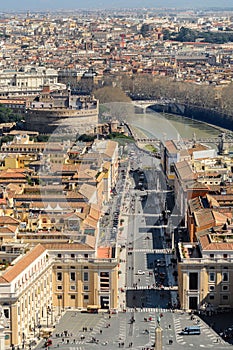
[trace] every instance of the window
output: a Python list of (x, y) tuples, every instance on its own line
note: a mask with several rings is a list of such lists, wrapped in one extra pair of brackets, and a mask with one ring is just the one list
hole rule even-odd
[(89, 299), (89, 295), (85, 294), (84, 296), (84, 300), (88, 300)]
[(62, 299), (62, 295), (57, 295), (57, 299), (60, 300)]
[(209, 291), (214, 291), (215, 290), (215, 286), (211, 285), (210, 287), (209, 285)]
[(229, 290), (229, 286), (227, 285), (223, 285), (222, 287), (222, 291), (228, 291)]
[(214, 254), (210, 254), (210, 258), (214, 258)]
[(209, 282), (215, 282), (215, 272), (209, 272)]
[(196, 272), (193, 272), (189, 273), (189, 290), (198, 290), (198, 273)]
[(76, 296), (72, 294), (71, 296), (70, 294), (70, 298), (74, 300), (76, 297)]
[(89, 280), (89, 276), (88, 272), (84, 272), (83, 276), (83, 280), (87, 282)]
[(223, 258), (226, 259), (228, 258), (228, 254), (223, 254)]
[(174, 171), (174, 164), (171, 164), (170, 167), (170, 173), (174, 173), (175, 169)]
[(209, 295), (209, 300), (214, 300), (214, 295), (210, 294), (212, 295)]
[(75, 258), (75, 254), (71, 254), (71, 258)]
[(222, 281), (227, 282), (229, 282), (229, 273), (227, 272), (223, 272), (222, 275)]
[(62, 272), (57, 272), (57, 281), (62, 281)]
[(88, 258), (88, 254), (84, 254), (84, 258)]
[(84, 285), (83, 288), (84, 291), (88, 291), (89, 290), (89, 286), (88, 285)]
[(76, 273), (75, 272), (71, 272), (70, 275), (70, 281), (75, 281), (76, 279)]
[(57, 257), (60, 258), (63, 256), (61, 254), (57, 254)]
[(75, 269), (75, 266), (70, 266), (70, 269)]
[(7, 309), (2, 310), (4, 311), (4, 315), (8, 320), (10, 317), (10, 311), (11, 310)]
[(109, 277), (109, 272), (100, 272), (100, 277)]
[(57, 285), (57, 290), (62, 290), (62, 285)]
[(223, 295), (222, 298), (222, 300), (228, 300), (229, 298), (229, 296), (227, 295)]
[(82, 268), (87, 269), (88, 269), (88, 266), (85, 266)]
[(76, 286), (74, 285), (70, 285), (70, 289), (71, 291), (75, 291), (76, 290)]

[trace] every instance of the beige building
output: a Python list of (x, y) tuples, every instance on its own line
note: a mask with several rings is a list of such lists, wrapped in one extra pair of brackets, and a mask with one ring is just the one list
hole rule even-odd
[(217, 309), (233, 308), (233, 297), (232, 293), (233, 287), (233, 241), (232, 226), (227, 227), (227, 223), (221, 227), (208, 229), (197, 233), (197, 242), (193, 243), (179, 243), (178, 281), (180, 303), (183, 310), (194, 310), (213, 311)]
[(53, 243), (44, 245), (47, 249), (54, 262), (53, 267), (53, 306), (58, 309), (59, 314), (61, 311), (71, 307), (76, 309), (81, 308), (85, 308), (91, 305), (96, 305), (102, 309), (108, 309), (117, 308), (118, 278), (118, 263), (117, 259), (114, 255), (112, 248), (99, 248), (96, 250), (85, 244), (55, 244)]
[(118, 260), (115, 256), (116, 252), (113, 248), (94, 248), (86, 244), (50, 243), (44, 245), (39, 244), (25, 254), (21, 255), (9, 264), (1, 264), (0, 268), (2, 271), (0, 278), (0, 304), (3, 308), (5, 321), (5, 330), (6, 348), (9, 349), (11, 344), (23, 346), (30, 343), (29, 339), (39, 335), (43, 328), (53, 324), (64, 310), (72, 308), (79, 310), (90, 307), (94, 307), (109, 310), (109, 309), (118, 307)]
[(38, 325), (40, 325), (41, 321), (48, 311), (48, 306), (51, 306), (52, 294), (52, 260), (48, 255), (46, 250), (42, 245), (38, 245), (26, 254), (13, 261), (10, 266), (4, 271), (0, 277), (0, 302), (3, 308), (7, 324), (5, 331), (6, 346), (23, 344), (27, 344), (27, 339), (32, 332), (36, 332), (39, 330)]

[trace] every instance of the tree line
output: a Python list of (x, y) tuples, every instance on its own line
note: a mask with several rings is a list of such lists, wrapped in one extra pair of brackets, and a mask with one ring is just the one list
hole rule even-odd
[(233, 91), (233, 82), (226, 86), (204, 85), (199, 85), (194, 83), (180, 82), (172, 80), (168, 77), (154, 77), (150, 75), (136, 75), (130, 77), (123, 75), (114, 80), (114, 87), (109, 79), (104, 83), (107, 85), (100, 89), (96, 89), (94, 92), (95, 96), (100, 99), (100, 103), (113, 102), (130, 102), (129, 98), (143, 100), (141, 99), (161, 100), (166, 99), (177, 103), (196, 106), (208, 109), (212, 109), (233, 117), (233, 101), (232, 97)]
[(226, 31), (220, 30), (216, 32), (194, 30), (189, 28), (181, 27), (178, 33), (176, 32), (172, 32), (168, 30), (167, 29), (163, 31), (163, 36), (164, 40), (172, 40), (182, 42), (194, 42), (201, 38), (201, 40), (205, 42), (212, 43), (221, 44), (229, 42), (233, 42), (233, 31)]

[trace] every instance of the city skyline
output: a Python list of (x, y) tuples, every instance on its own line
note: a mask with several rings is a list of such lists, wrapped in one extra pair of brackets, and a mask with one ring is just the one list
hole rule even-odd
[(126, 1), (120, 0), (113, 0), (110, 2), (106, 0), (88, 0), (84, 1), (82, 0), (78, 2), (75, 0), (68, 0), (65, 2), (62, 0), (58, 0), (55, 2), (51, 0), (39, 0), (35, 3), (33, 3), (29, 0), (24, 0), (20, 2), (14, 0), (10, 0), (1, 6), (1, 11), (8, 11), (39, 10), (45, 10), (68, 9), (95, 8), (104, 8), (108, 9), (113, 8), (155, 8), (162, 8), (166, 7), (171, 8), (207, 8), (216, 7), (221, 8), (228, 7), (232, 7), (232, 1), (228, 0), (223, 0), (220, 5), (217, 0), (206, 0), (205, 3), (199, 0), (195, 1), (195, 5), (192, 0), (186, 0), (188, 1), (180, 0), (175, 1), (173, 0), (168, 0), (164, 1), (160, 0), (155, 2), (151, 0), (146, 0), (142, 5), (141, 1), (137, 0), (134, 1), (130, 0)]

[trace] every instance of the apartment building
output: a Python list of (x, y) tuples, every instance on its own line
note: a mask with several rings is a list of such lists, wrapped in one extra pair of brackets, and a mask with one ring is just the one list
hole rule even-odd
[(57, 308), (59, 313), (63, 310), (71, 307), (76, 309), (79, 308), (85, 308), (91, 305), (95, 305), (101, 309), (106, 309), (117, 308), (118, 262), (115, 256), (115, 249), (110, 247), (94, 249), (86, 244), (58, 244), (53, 243), (43, 245), (47, 248), (49, 256), (53, 257), (53, 306)]
[(10, 266), (0, 275), (0, 304), (2, 305), (7, 324), (5, 330), (6, 347), (8, 347), (12, 344), (17, 345), (26, 345), (27, 339), (30, 334), (35, 331), (48, 310), (48, 306), (51, 305), (52, 295), (52, 260), (48, 255), (46, 249), (41, 245), (37, 245), (37, 246), (24, 255), (20, 256), (11, 262)]
[(72, 308), (77, 310), (93, 306), (100, 309), (109, 309), (118, 307), (118, 260), (116, 256), (115, 248), (103, 247), (105, 248), (94, 248), (86, 244), (54, 243), (40, 244), (37, 245), (26, 253), (19, 256), (9, 264), (1, 265), (2, 273), (0, 277), (0, 304), (4, 310), (6, 349), (10, 348), (11, 344), (23, 346), (29, 345), (29, 337), (38, 336), (42, 328), (51, 325), (52, 325), (64, 310)]
[(193, 243), (179, 243), (178, 281), (178, 286), (181, 308), (185, 310), (197, 310), (211, 312), (221, 309), (233, 308), (233, 297), (232, 293), (233, 287), (233, 239), (232, 230), (233, 226), (225, 224), (219, 227), (215, 227), (198, 232), (197, 237), (197, 242)]

